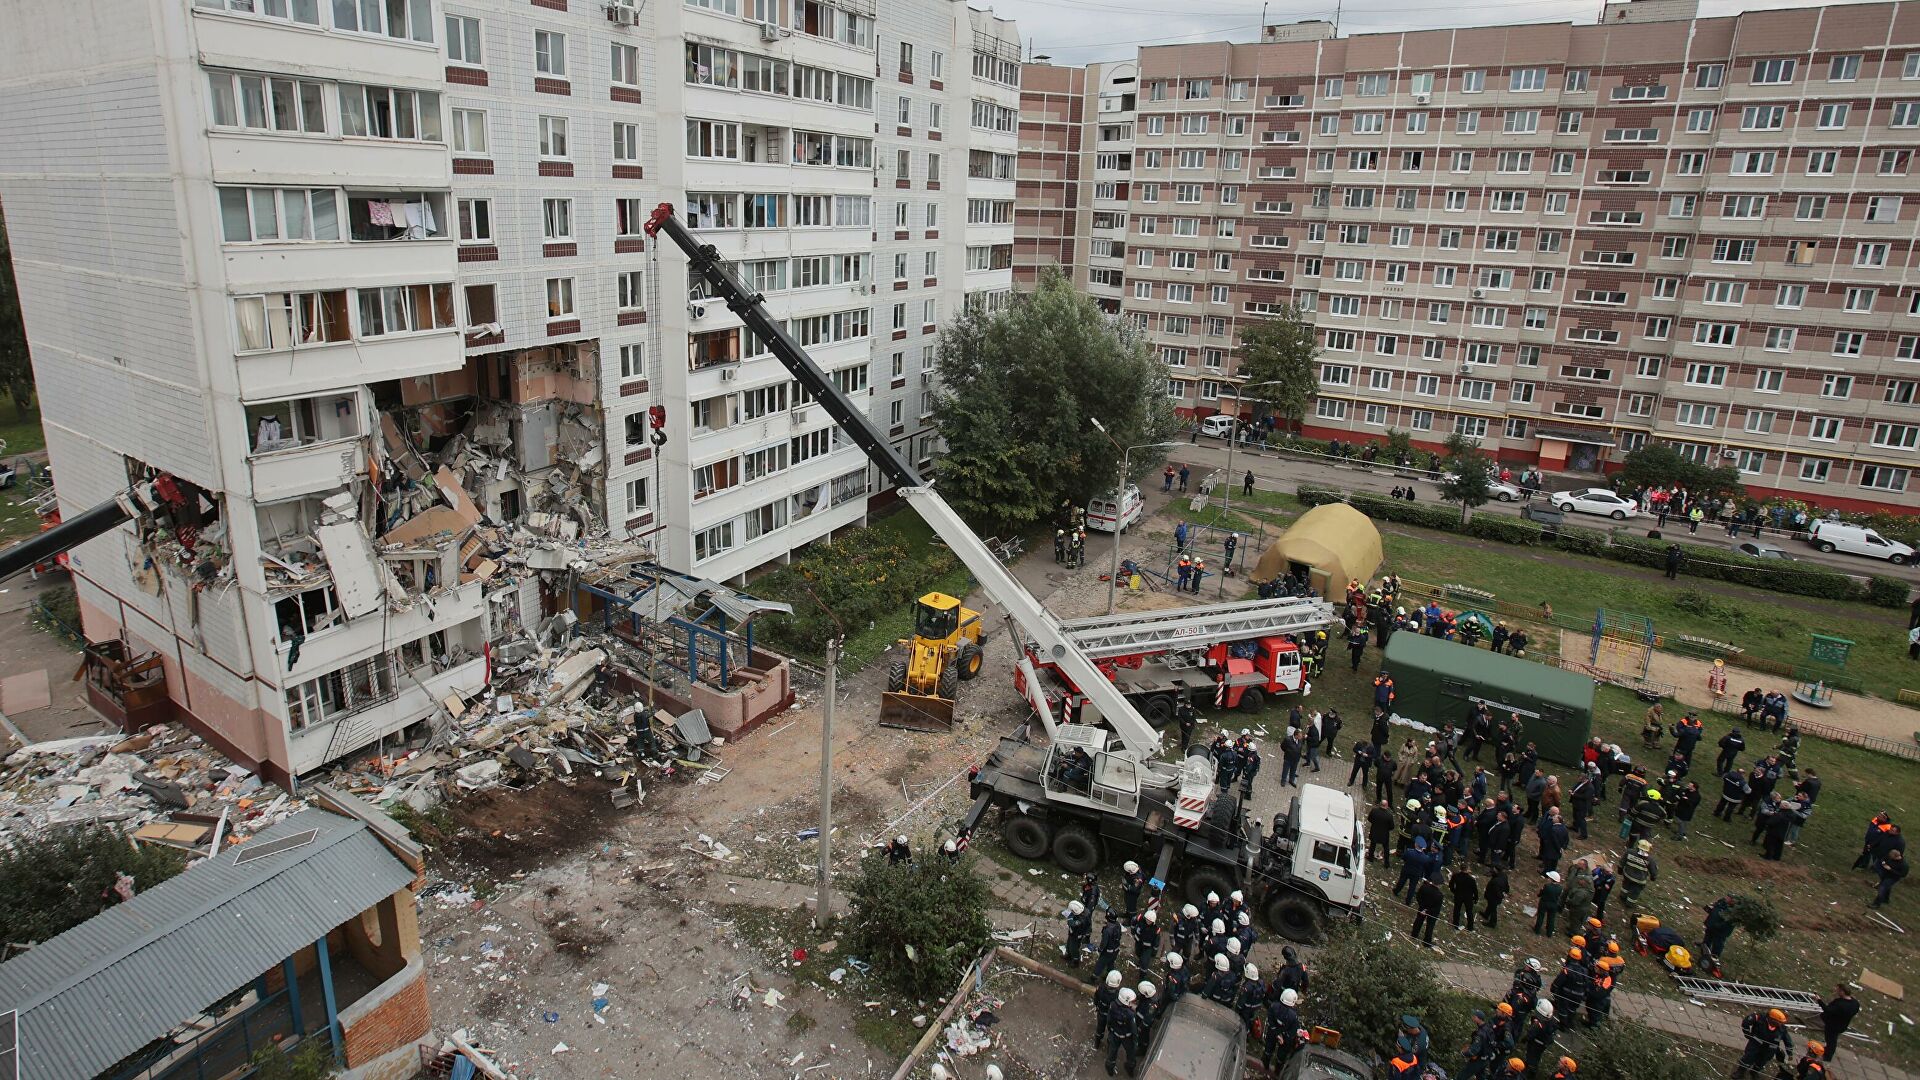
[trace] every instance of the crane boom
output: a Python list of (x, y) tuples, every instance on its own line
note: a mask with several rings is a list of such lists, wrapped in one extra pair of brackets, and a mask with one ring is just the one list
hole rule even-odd
[(1000, 605), (1036, 644), (1039, 657), (1053, 663), (1080, 688), (1088, 702), (1127, 747), (1146, 760), (1161, 751), (1161, 737), (1077, 647), (1056, 618), (1020, 584), (964, 521), (891, 445), (878, 427), (841, 392), (805, 351), (765, 309), (762, 297), (745, 286), (729, 268), (715, 248), (701, 243), (676, 217), (671, 203), (661, 203), (644, 227), (650, 238), (664, 233), (689, 259), (689, 272), (704, 282), (771, 350), (793, 377), (801, 383), (964, 564), (987, 597)]

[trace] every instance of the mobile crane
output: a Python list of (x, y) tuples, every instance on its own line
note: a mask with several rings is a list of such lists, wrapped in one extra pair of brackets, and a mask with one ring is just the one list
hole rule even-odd
[[(988, 597), (1001, 606), (1018, 656), (1016, 680), (1049, 736), (1049, 746), (1036, 746), (1023, 736), (1006, 736), (970, 780), (974, 801), (961, 826), (972, 831), (991, 808), (1000, 811), (1002, 833), (1013, 852), (1034, 859), (1051, 852), (1063, 869), (1085, 872), (1123, 851), (1156, 857), (1155, 880), (1164, 882), (1177, 859), (1185, 866), (1185, 892), (1194, 899), (1243, 888), (1273, 928), (1293, 940), (1314, 940), (1331, 913), (1357, 917), (1364, 894), (1363, 836), (1346, 794), (1308, 784), (1263, 841), (1260, 823), (1248, 821), (1237, 798), (1216, 786), (1215, 765), (1198, 749), (1178, 765), (1153, 760), (1163, 748), (1158, 732), (1082, 648), (1082, 640), (1128, 633), (1104, 620), (1070, 630), (1025, 589), (955, 511), (924, 481), (764, 307), (763, 298), (746, 287), (713, 246), (702, 244), (676, 217), (672, 203), (662, 203), (643, 226), (648, 237), (667, 236), (689, 259), (689, 271), (753, 331), (959, 558)], [(1078, 723), (1056, 722), (1036, 664), (1043, 664), (1078, 691)]]

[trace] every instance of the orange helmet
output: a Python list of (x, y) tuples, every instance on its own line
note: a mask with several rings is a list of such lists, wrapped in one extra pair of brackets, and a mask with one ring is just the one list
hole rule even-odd
[(1589, 917), (1586, 921), (1586, 925), (1593, 929), (1601, 929), (1604, 925), (1603, 920), (1597, 917)]
[(1768, 1009), (1768, 1017), (1776, 1023), (1782, 1023), (1786, 1022), (1788, 1018), (1784, 1011), (1778, 1008)]
[(1578, 1063), (1571, 1056), (1563, 1056), (1559, 1062), (1559, 1069), (1570, 1075), (1578, 1071)]
[(1508, 1073), (1512, 1075), (1519, 1075), (1524, 1073), (1526, 1069), (1526, 1063), (1523, 1058), (1513, 1057), (1508, 1059), (1506, 1065)]
[(1826, 1048), (1824, 1043), (1817, 1040), (1810, 1040), (1807, 1044), (1807, 1051), (1810, 1056), (1820, 1056), (1824, 1054)]
[(1502, 1016), (1512, 1016), (1514, 1012), (1512, 1005), (1508, 1002), (1502, 1001), (1496, 1007), (1496, 1012)]
[(1580, 960), (1583, 955), (1582, 950), (1576, 947), (1569, 950), (1567, 957), (1570, 960)]
[(1621, 952), (1621, 945), (1616, 941), (1610, 941), (1607, 945), (1607, 953), (1617, 958)]
[(1583, 948), (1587, 945), (1587, 941), (1585, 937), (1581, 935), (1575, 935), (1570, 940), (1571, 945), (1578, 948)]

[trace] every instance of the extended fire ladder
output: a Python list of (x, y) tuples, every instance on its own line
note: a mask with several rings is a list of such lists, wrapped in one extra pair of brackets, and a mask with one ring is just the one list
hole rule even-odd
[(1822, 1008), (1822, 1000), (1811, 992), (1759, 985), (1731, 982), (1674, 973), (1674, 980), (1681, 990), (1694, 997), (1760, 1008), (1778, 1008), (1790, 1012), (1816, 1012)]
[(1060, 627), (1084, 655), (1094, 660), (1126, 655), (1191, 652), (1220, 642), (1319, 631), (1338, 621), (1332, 605), (1316, 599), (1284, 597), (1159, 611), (1135, 612), (1064, 621)]

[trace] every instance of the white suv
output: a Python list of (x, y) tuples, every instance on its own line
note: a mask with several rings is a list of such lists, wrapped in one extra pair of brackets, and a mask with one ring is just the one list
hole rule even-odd
[(1836, 551), (1884, 559), (1895, 565), (1906, 565), (1914, 560), (1915, 550), (1908, 545), (1883, 538), (1871, 528), (1837, 521), (1821, 520), (1813, 524), (1808, 535), (1808, 542), (1821, 552), (1830, 553)]

